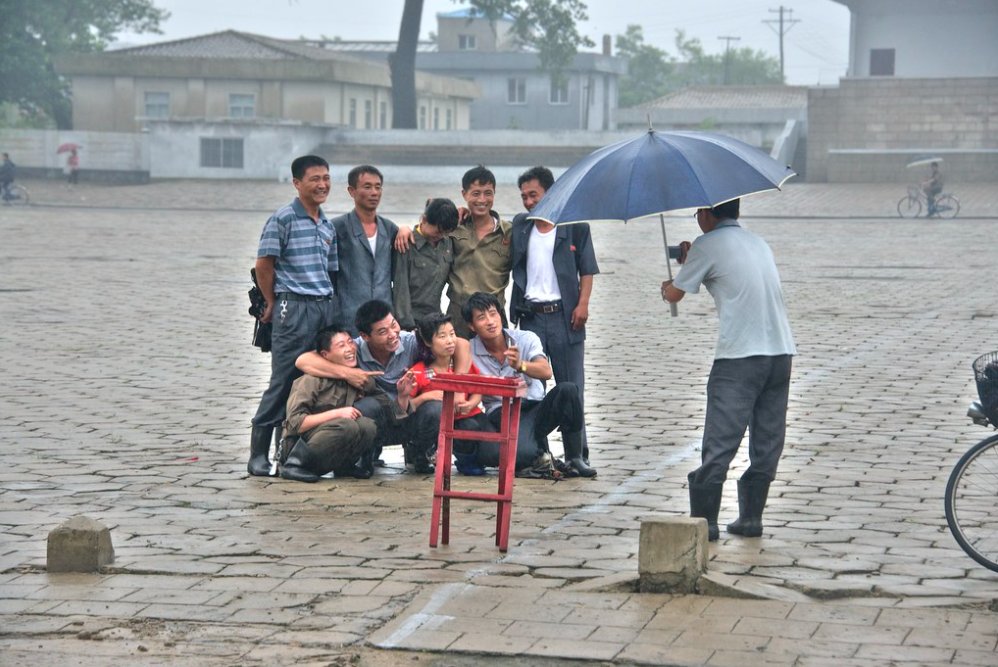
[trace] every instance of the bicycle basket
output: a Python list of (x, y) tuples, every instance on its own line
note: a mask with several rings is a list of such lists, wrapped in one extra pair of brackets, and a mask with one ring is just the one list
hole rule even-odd
[(998, 352), (990, 352), (979, 357), (972, 363), (979, 396), (981, 404), (985, 413), (992, 425), (998, 426)]

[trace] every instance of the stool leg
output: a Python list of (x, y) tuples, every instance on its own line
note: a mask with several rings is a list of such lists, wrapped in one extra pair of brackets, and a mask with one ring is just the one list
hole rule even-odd
[(497, 544), (501, 552), (506, 552), (508, 548), (511, 518), (513, 488), (515, 477), (516, 450), (518, 439), (521, 401), (519, 397), (511, 399), (504, 399), (503, 411), (508, 414), (508, 421), (503, 426), (507, 436), (502, 446), (506, 451), (506, 467), (499, 472), (502, 479), (500, 491), (504, 498), (499, 504), (499, 510), (497, 518)]
[(430, 547), (436, 547), (438, 534), (442, 533), (442, 544), (449, 544), (449, 498), (444, 493), (450, 489), (450, 464), (453, 434), (453, 410), (454, 396), (453, 392), (444, 392), (444, 396), (441, 416), (440, 431), (438, 436), (437, 461), (435, 472), (433, 500), (431, 514)]

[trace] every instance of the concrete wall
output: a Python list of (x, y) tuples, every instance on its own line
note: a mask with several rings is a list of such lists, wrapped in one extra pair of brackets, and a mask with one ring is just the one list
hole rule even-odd
[(0, 150), (8, 152), (17, 166), (20, 175), (26, 177), (62, 177), (67, 155), (55, 153), (62, 143), (73, 142), (82, 146), (78, 153), (80, 160), (79, 179), (86, 181), (121, 183), (139, 183), (148, 181), (150, 158), (148, 136), (141, 134), (77, 131), (43, 130), (22, 130), (0, 129)]
[(849, 77), (870, 76), (870, 49), (895, 49), (895, 76), (906, 78), (939, 77), (985, 77), (998, 75), (998, 4), (993, 0), (845, 0), (852, 13), (852, 32)]
[[(290, 163), (297, 156), (309, 153), (324, 140), (328, 128), (295, 124), (266, 123), (258, 121), (213, 123), (201, 121), (181, 122), (150, 122), (148, 135), (150, 175), (154, 178), (258, 179), (269, 180), (290, 180)], [(243, 168), (201, 167), (200, 142), (202, 138), (238, 138), (243, 140)]]
[[(987, 168), (988, 160), (975, 151), (998, 151), (998, 77), (987, 78), (925, 79), (876, 78), (872, 79), (842, 79), (838, 87), (810, 88), (808, 100), (807, 168), (810, 181), (854, 182), (871, 181), (893, 182), (910, 178), (910, 174), (896, 171), (896, 162), (910, 156), (942, 150), (949, 150), (947, 169), (958, 170), (966, 181), (998, 181), (998, 170)], [(833, 154), (835, 167), (831, 168)]]

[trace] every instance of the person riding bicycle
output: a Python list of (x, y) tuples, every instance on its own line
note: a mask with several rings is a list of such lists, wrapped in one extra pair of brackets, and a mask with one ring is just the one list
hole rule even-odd
[(0, 164), (0, 193), (2, 193), (3, 201), (7, 202), (11, 199), (10, 192), (10, 186), (14, 181), (16, 177), (16, 165), (11, 161), (8, 153), (2, 153), (3, 159), (2, 164)]
[(927, 201), (927, 218), (937, 214), (935, 202), (937, 196), (942, 192), (943, 186), (943, 179), (940, 171), (938, 162), (932, 162), (930, 175), (921, 185), (921, 190), (925, 193)]

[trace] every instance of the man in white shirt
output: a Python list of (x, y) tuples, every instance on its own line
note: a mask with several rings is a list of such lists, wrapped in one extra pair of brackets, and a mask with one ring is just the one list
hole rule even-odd
[[(547, 168), (539, 166), (526, 171), (518, 179), (522, 200), (527, 211), (514, 217), (511, 239), (511, 254), (513, 286), (510, 313), (511, 320), (521, 328), (537, 335), (550, 362), (556, 383), (571, 382), (577, 386), (584, 406), (585, 372), (585, 325), (589, 316), (588, 306), (595, 274), (599, 273), (589, 227), (586, 223), (556, 226), (546, 221), (528, 219), (529, 212), (541, 199), (554, 182), (553, 174)], [(586, 432), (583, 426), (583, 454), (578, 460), (583, 466), (575, 471), (583, 476), (594, 476), (597, 472), (588, 466), (589, 456)]]
[(762, 535), (762, 514), (785, 441), (786, 420), (792, 357), (796, 351), (785, 307), (779, 275), (771, 249), (763, 239), (739, 226), (739, 199), (697, 211), (697, 221), (703, 233), (693, 244), (683, 243), (683, 266), (673, 281), (662, 282), (662, 298), (674, 304), (703, 284), (714, 299), (719, 318), (719, 332), (714, 361), (707, 386), (707, 405), (700, 468), (688, 474), (691, 516), (706, 518), (711, 542), (719, 538), (717, 522), (723, 482), (745, 432), (749, 428), (749, 467), (738, 481), (739, 519), (727, 525), (727, 532), (752, 538)]

